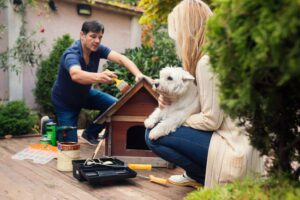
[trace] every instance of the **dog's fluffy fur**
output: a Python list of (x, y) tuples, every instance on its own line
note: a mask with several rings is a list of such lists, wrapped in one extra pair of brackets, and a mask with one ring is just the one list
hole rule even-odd
[(199, 103), (198, 96), (197, 87), (194, 82), (194, 78), (191, 74), (179, 67), (166, 67), (161, 70), (159, 79), (154, 80), (153, 89), (167, 94), (174, 97), (175, 101), (171, 103), (172, 104), (162, 109), (158, 107), (154, 111), (144, 122), (146, 128), (153, 128), (150, 132), (149, 137), (151, 140), (155, 140), (163, 136), (167, 135), (183, 124), (188, 117), (193, 114), (199, 110)]

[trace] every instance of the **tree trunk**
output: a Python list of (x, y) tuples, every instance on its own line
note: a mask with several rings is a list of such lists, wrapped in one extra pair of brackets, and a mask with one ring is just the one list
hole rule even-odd
[(287, 145), (288, 147), (288, 142), (287, 137), (288, 139), (288, 134), (286, 134), (286, 131), (280, 131), (282, 132), (278, 132), (279, 146), (278, 151), (278, 164), (279, 172), (280, 174), (285, 173), (289, 173), (291, 169), (290, 162), (291, 162), (289, 158), (290, 158), (289, 154), (289, 150), (286, 149)]

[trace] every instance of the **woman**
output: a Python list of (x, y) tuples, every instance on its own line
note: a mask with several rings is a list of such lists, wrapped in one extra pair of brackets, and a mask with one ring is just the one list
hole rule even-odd
[[(150, 149), (159, 156), (168, 161), (186, 170), (182, 175), (174, 175), (169, 178), (170, 182), (177, 185), (190, 186), (198, 186), (199, 183), (208, 187), (212, 187), (217, 184), (229, 182), (235, 179), (240, 179), (250, 173), (261, 173), (263, 169), (261, 159), (258, 152), (250, 145), (245, 130), (237, 126), (231, 118), (225, 116), (218, 103), (217, 79), (210, 70), (209, 57), (203, 54), (202, 47), (205, 42), (205, 27), (208, 19), (212, 14), (211, 10), (205, 3), (200, 0), (184, 0), (175, 7), (168, 17), (168, 29), (170, 37), (175, 40), (177, 53), (182, 61), (183, 68), (195, 76), (199, 95), (199, 101), (202, 109), (196, 114), (191, 115), (186, 121), (183, 126), (166, 136), (153, 140), (149, 140), (149, 130), (146, 130), (146, 142)], [(171, 103), (172, 99), (168, 98), (167, 94), (160, 94), (159, 100), (159, 106), (162, 108)]]

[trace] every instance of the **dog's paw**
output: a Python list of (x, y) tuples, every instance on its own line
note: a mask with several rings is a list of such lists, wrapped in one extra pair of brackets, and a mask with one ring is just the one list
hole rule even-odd
[[(171, 128), (170, 132), (175, 132), (176, 131), (177, 127)], [(179, 126), (178, 126), (179, 127)]]
[(155, 120), (151, 119), (152, 118), (147, 118), (144, 122), (145, 127), (148, 128), (153, 128), (155, 125)]
[(161, 137), (167, 135), (167, 133), (165, 133), (162, 129), (158, 128), (156, 128), (156, 127), (152, 129), (149, 134), (149, 139), (152, 140), (156, 140)]
[(152, 140), (156, 140), (160, 137), (161, 137), (158, 133), (153, 130), (151, 130), (149, 134), (149, 139)]

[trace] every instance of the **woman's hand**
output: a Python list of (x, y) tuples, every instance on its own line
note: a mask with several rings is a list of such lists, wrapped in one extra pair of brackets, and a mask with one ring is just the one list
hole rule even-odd
[(171, 105), (171, 104), (175, 99), (175, 97), (165, 94), (167, 93), (160, 92), (159, 95), (158, 100), (159, 108), (162, 109), (163, 109), (167, 106)]

